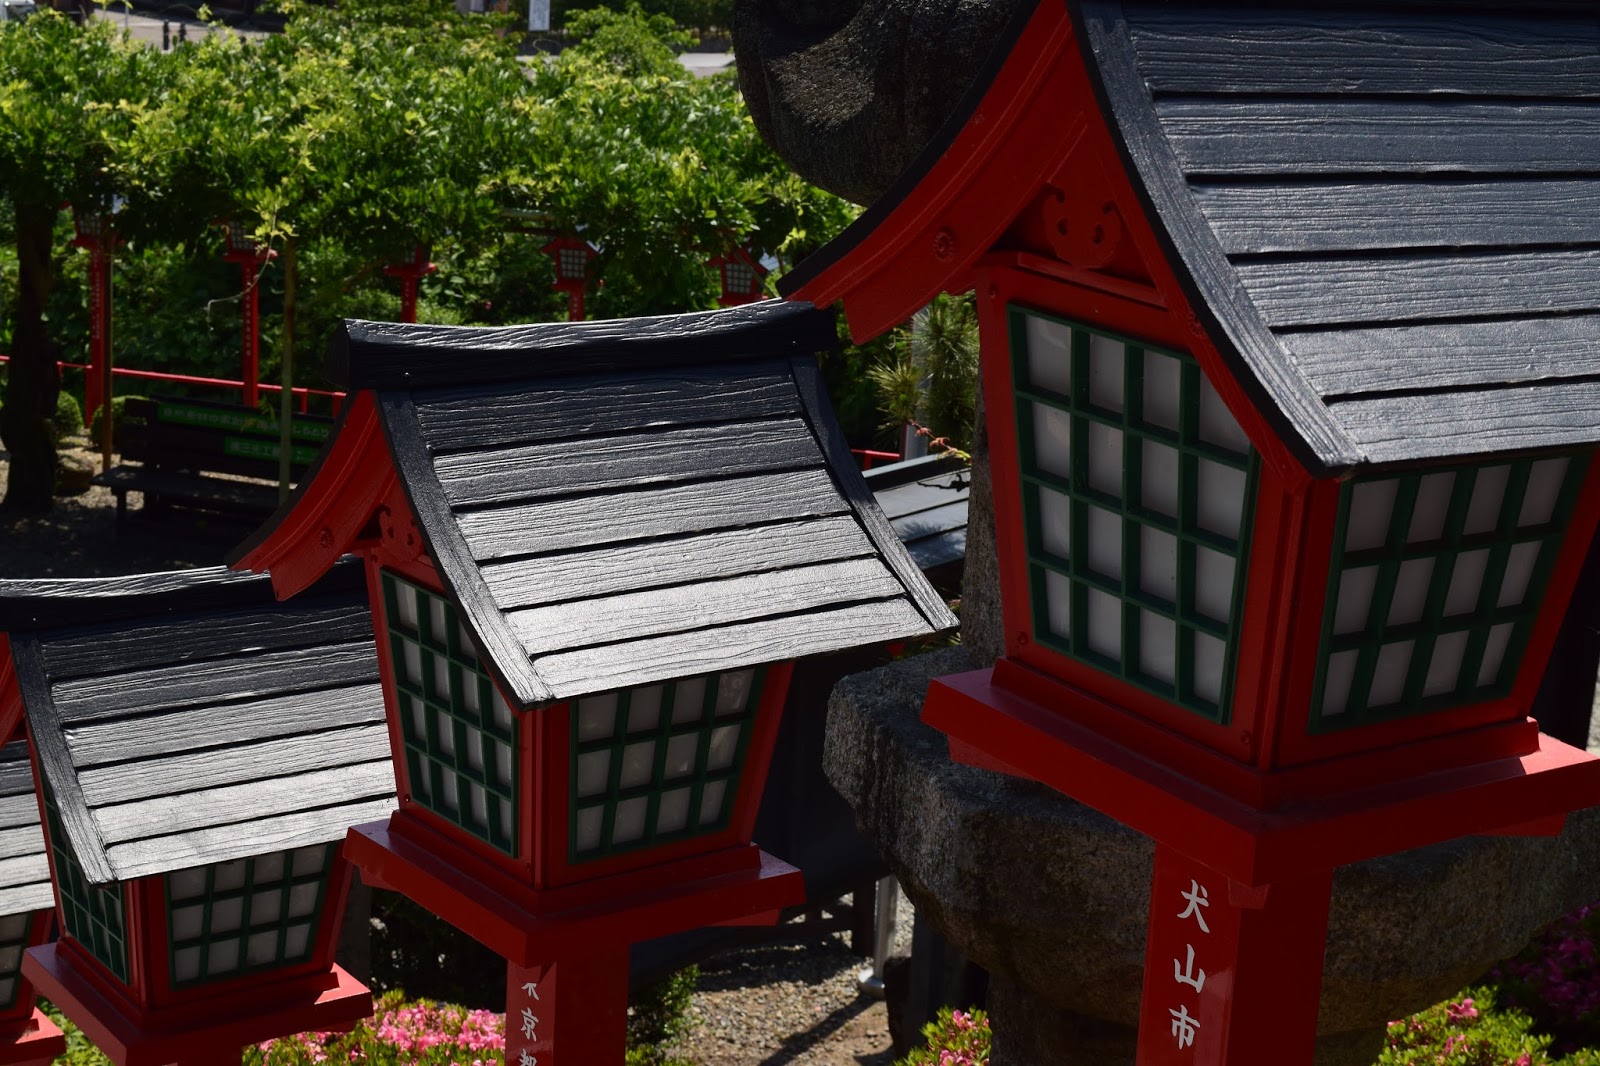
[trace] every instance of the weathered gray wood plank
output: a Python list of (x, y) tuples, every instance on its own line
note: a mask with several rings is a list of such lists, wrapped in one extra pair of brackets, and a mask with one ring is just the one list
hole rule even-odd
[(342, 840), (350, 826), (387, 818), (396, 806), (391, 798), (376, 798), (272, 818), (129, 842), (109, 848), (107, 854), (119, 879), (130, 879), (206, 864), (229, 861), (259, 854)]
[(1600, 383), (1587, 381), (1457, 393), (1435, 393), (1366, 398), (1329, 405), (1334, 417), (1346, 426), (1372, 463), (1474, 455), (1520, 449), (1593, 443), (1600, 438)]
[(0, 915), (11, 915), (49, 909), (54, 906), (54, 896), (51, 881), (47, 880), (0, 889)]
[(91, 628), (52, 634), (42, 643), (52, 683), (75, 677), (126, 672), (166, 664), (190, 663), (205, 659), (233, 657), (251, 652), (372, 640), (370, 613), (364, 599), (355, 603), (348, 597), (335, 601), (324, 600), (190, 617), (179, 621)]
[(37, 883), (41, 872), (48, 880), (48, 865), (42, 853), (19, 856), (0, 857), (0, 886), (10, 886)]
[(82, 625), (88, 619), (97, 621), (146, 615), (153, 611), (196, 611), (223, 605), (239, 608), (252, 602), (273, 603), (271, 585), (259, 576), (215, 568), (97, 578), (33, 578), (0, 580), (0, 630), (19, 631)]
[(1156, 104), (1159, 121), (1185, 174), (1207, 176), (1444, 172), (1544, 173), (1600, 171), (1600, 113), (1588, 103), (1490, 103), (1441, 98), (1423, 102), (1353, 99), (1323, 101), (1240, 99), (1163, 99)]
[(620, 541), (770, 522), (774, 520), (839, 513), (847, 509), (825, 469), (731, 477), (722, 480), (515, 505), (460, 514), (456, 522), (475, 559), (482, 561)]
[(376, 684), (363, 684), (307, 693), (213, 706), (202, 706), (149, 715), (138, 719), (137, 729), (122, 720), (69, 727), (64, 732), (73, 763), (79, 770), (112, 762), (151, 758), (179, 751), (216, 748), (211, 757), (220, 760), (234, 759), (254, 764), (248, 742), (382, 720), (384, 712), (381, 688)]
[(574, 551), (486, 565), (481, 570), (497, 604), (506, 610), (702, 581), (732, 574), (754, 572), (873, 554), (874, 549), (851, 515), (840, 515), (727, 530), (672, 539)]
[(905, 595), (901, 585), (876, 557), (775, 571), (517, 611), (508, 616), (513, 628), (536, 663), (547, 653), (694, 630), (839, 604)]
[[(0, 856), (22, 857), (28, 855), (37, 856), (41, 865), (45, 864), (44, 854), (45, 844), (43, 831), (36, 819), (33, 825), (19, 826), (12, 828), (0, 829)], [(48, 868), (41, 873), (44, 878), (48, 880)], [(18, 882), (12, 881), (5, 884), (14, 884)]]
[(800, 407), (785, 364), (766, 361), (751, 364), (743, 373), (729, 374), (726, 367), (674, 367), (624, 375), (592, 376), (482, 388), (443, 390), (418, 396), (417, 420), (432, 452), (437, 453), (623, 432), (649, 426), (660, 427), (734, 419), (775, 417), (795, 412)]
[(93, 808), (139, 800), (180, 791), (189, 792), (256, 780), (265, 775), (281, 776), (354, 765), (389, 757), (389, 739), (385, 723), (380, 720), (359, 725), (256, 742), (248, 746), (246, 758), (230, 758), (212, 751), (186, 752), (162, 757), (85, 769), (79, 775), (86, 802)]
[(1246, 262), (1238, 264), (1239, 277), (1268, 324), (1275, 328), (1346, 322), (1386, 322), (1548, 312), (1586, 311), (1600, 308), (1600, 250), (1588, 250), (1358, 259)]
[(107, 846), (126, 842), (292, 814), (312, 803), (351, 802), (393, 794), (394, 766), (386, 754), (379, 761), (258, 780), (197, 791), (158, 796), (99, 808), (93, 812)]
[(38, 801), (33, 794), (7, 796), (0, 799), (0, 829), (21, 828), (31, 827), (36, 831), (40, 823)]
[(436, 460), (435, 469), (451, 506), (475, 506), (582, 492), (586, 493), (719, 475), (731, 469), (747, 473), (822, 465), (822, 456), (802, 419), (790, 417), (766, 422), (738, 422), (667, 429), (595, 438), (576, 445), (572, 442), (543, 443), (445, 455)]
[(53, 692), (63, 721), (71, 725), (157, 710), (228, 700), (261, 698), (342, 685), (379, 682), (378, 662), (370, 636), (366, 641), (250, 654), (189, 664), (177, 670), (166, 666), (120, 673), (113, 684), (100, 677), (69, 680), (54, 686)]
[(1228, 255), (1275, 252), (1304, 253), (1416, 247), (1464, 247), (1600, 243), (1600, 180), (1520, 180), (1460, 181), (1220, 184), (1200, 182), (1193, 186), (1194, 197)]
[(19, 741), (6, 746), (4, 759), (0, 763), (0, 796), (32, 795), (34, 790), (33, 773), (25, 742)]
[(1600, 96), (1600, 23), (1591, 18), (1537, 19), (1449, 13), (1449, 17), (1354, 10), (1275, 10), (1265, 19), (1257, 8), (1127, 4), (1128, 16), (1141, 71), (1156, 93), (1213, 92), (1280, 93), (1445, 93), (1523, 96)]
[(685, 633), (553, 655), (541, 659), (538, 668), (558, 698), (570, 698), (659, 680), (787, 660), (858, 646), (930, 633), (930, 627), (919, 611), (903, 598), (737, 624), (713, 630)]
[(1490, 322), (1331, 330), (1282, 335), (1282, 341), (1294, 362), (1321, 396), (1506, 383), (1575, 376), (1594, 372), (1600, 349), (1600, 315), (1576, 316)]

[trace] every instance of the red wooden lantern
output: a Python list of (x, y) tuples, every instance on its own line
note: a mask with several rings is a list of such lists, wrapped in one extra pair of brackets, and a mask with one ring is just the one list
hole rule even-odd
[(232, 220), (221, 223), (226, 233), (225, 261), (238, 264), (241, 270), (241, 322), (242, 334), (241, 375), (243, 382), (241, 401), (244, 405), (254, 407), (259, 403), (259, 305), (260, 283), (265, 264), (276, 257), (276, 252), (257, 243), (242, 223)]
[(554, 260), (556, 278), (552, 285), (555, 290), (567, 292), (569, 299), (569, 321), (578, 322), (584, 320), (584, 301), (589, 279), (589, 264), (598, 254), (594, 246), (585, 240), (574, 236), (564, 236), (553, 239), (540, 249)]
[[(1469, 832), (1554, 833), (1568, 812), (1596, 802), (1600, 762), (1539, 733), (1527, 712), (1600, 510), (1600, 409), (1589, 402), (1600, 262), (1551, 246), (1588, 239), (1565, 222), (1507, 231), (1494, 220), (1562, 195), (1545, 175), (1596, 142), (1542, 125), (1503, 135), (1513, 103), (1452, 111), (1441, 94), (1552, 96), (1565, 92), (1556, 33), (1533, 17), (1514, 28), (1449, 11), (1416, 18), (1297, 5), (1291, 46), (1281, 8), (1081, 1), (1022, 10), (961, 115), (884, 202), (784, 281), (789, 296), (824, 307), (842, 299), (856, 339), (881, 334), (940, 291), (977, 290), (1007, 653), (992, 669), (934, 683), (924, 718), (949, 734), (954, 758), (1043, 781), (1157, 840), (1138, 1062), (1251, 1064), (1311, 1060), (1332, 868)], [(1505, 32), (1534, 62), (1513, 72), (1493, 58)], [(1575, 254), (1585, 261), (1569, 299), (1551, 271)]]
[(412, 323), (416, 322), (416, 309), (421, 277), (437, 272), (437, 265), (428, 260), (428, 250), (425, 245), (419, 244), (414, 246), (410, 255), (402, 262), (384, 267), (386, 275), (400, 278), (402, 287), (401, 300), (401, 322)]
[(741, 305), (763, 299), (765, 295), (764, 280), (768, 273), (767, 269), (743, 247), (735, 246), (725, 254), (709, 260), (707, 265), (717, 270), (722, 291), (718, 303), (724, 307)]
[[(46, 1066), (65, 1051), (65, 1039), (58, 1027), (36, 1005), (32, 985), (21, 972), (24, 949), (45, 943), (50, 938), (53, 901), (31, 765), (25, 740), (17, 739), (0, 749), (0, 828), (10, 843), (0, 873), (0, 1064), (7, 1066)], [(0, 665), (0, 707), (16, 700), (14, 685)], [(0, 711), (0, 716), (15, 722), (17, 716)]]
[(235, 565), (269, 571), (280, 594), (292, 595), (348, 548), (364, 555), (382, 663), (401, 809), (387, 821), (353, 828), (346, 848), (367, 882), (401, 891), (508, 958), (508, 1062), (620, 1062), (623, 1053), (630, 944), (702, 925), (764, 924), (804, 896), (798, 872), (752, 846), (752, 829), (793, 661), (804, 655), (934, 632), (954, 622), (871, 499), (826, 405), (812, 353), (834, 344), (832, 315), (772, 301), (734, 310), (623, 321), (485, 329), (346, 324), (331, 361), (354, 397), (339, 433), (293, 507), (246, 545)]
[(349, 825), (392, 810), (394, 799), (368, 615), (359, 597), (360, 568), (343, 567), (301, 604), (280, 607), (266, 582), (218, 570), (122, 578), (0, 582), (0, 627), (8, 631), (9, 694), (0, 699), (8, 725), (24, 712), (34, 758), (61, 939), (28, 951), (21, 972), (119, 1066), (211, 1065), (238, 1057), (242, 1046), (294, 1032), (348, 1028), (372, 1011), (369, 992), (332, 962), (351, 869), (338, 848)]

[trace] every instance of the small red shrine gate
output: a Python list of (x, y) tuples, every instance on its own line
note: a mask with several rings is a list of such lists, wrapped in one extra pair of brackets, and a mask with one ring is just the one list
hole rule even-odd
[(269, 572), (280, 595), (294, 596), (348, 550), (364, 557), (382, 667), (400, 808), (389, 820), (352, 828), (346, 850), (368, 882), (400, 891), (507, 958), (507, 1062), (613, 1066), (624, 1058), (629, 945), (703, 925), (767, 924), (804, 897), (798, 872), (754, 847), (751, 834), (795, 658), (937, 632), (955, 623), (872, 500), (824, 397), (814, 354), (837, 344), (832, 314), (774, 301), (722, 311), (641, 319), (487, 329), (346, 322), (330, 361), (352, 393), (340, 431), (289, 507), (242, 548), (234, 565)]
[(977, 291), (1006, 647), (994, 669), (935, 681), (923, 716), (949, 735), (953, 758), (1046, 782), (1157, 840), (1139, 1047), (1140, 1064), (1311, 1062), (1332, 869), (1470, 832), (1555, 833), (1569, 811), (1600, 802), (1600, 762), (1545, 736), (1526, 715), (1600, 510), (1600, 410), (1589, 375), (1600, 346), (1600, 262), (1585, 249), (1595, 223), (1556, 205), (1600, 187), (1564, 175), (1600, 157), (1600, 133), (1562, 124), (1563, 97), (1593, 94), (1595, 27), (1552, 16), (1390, 15), (1320, 3), (1263, 7), (1076, 0), (1025, 5), (946, 133), (847, 233), (783, 280), (789, 298), (826, 307), (841, 299), (857, 340), (881, 334), (941, 291)]

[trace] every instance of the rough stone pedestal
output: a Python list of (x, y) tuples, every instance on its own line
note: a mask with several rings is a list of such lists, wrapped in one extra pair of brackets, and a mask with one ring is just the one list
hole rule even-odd
[[(965, 650), (956, 647), (844, 679), (831, 699), (825, 769), (918, 908), (957, 949), (990, 971), (995, 1066), (1119, 1066), (1132, 1063), (1140, 992), (1153, 848), (1149, 839), (1041, 785), (952, 763), (944, 736), (919, 722), (921, 704), (930, 678), (973, 668)], [(1574, 814), (1560, 838), (1473, 837), (1345, 867), (1335, 872), (1320, 1019), (1318, 1066), (1370, 1066), (1377, 1056), (1386, 1022), (1440, 1001), (1522, 946), (1541, 926), (1582, 903), (1600, 898), (1600, 808)]]

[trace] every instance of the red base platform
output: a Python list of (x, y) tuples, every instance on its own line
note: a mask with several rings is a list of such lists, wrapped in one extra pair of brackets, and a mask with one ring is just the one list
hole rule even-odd
[(539, 967), (551, 961), (624, 950), (637, 942), (705, 926), (773, 924), (780, 910), (804, 903), (804, 882), (799, 870), (749, 845), (753, 862), (695, 878), (675, 879), (668, 868), (650, 889), (576, 904), (569, 890), (552, 906), (553, 893), (542, 893), (462, 851), (447, 859), (412, 836), (416, 829), (395, 830), (391, 822), (374, 822), (350, 828), (344, 851), (368, 885), (400, 892), (429, 911), (440, 916), (520, 968)]
[(142, 1015), (104, 993), (75, 967), (70, 954), (53, 944), (30, 948), (24, 956), (23, 973), (39, 993), (59, 1007), (116, 1066), (216, 1066), (224, 1062), (237, 1062), (244, 1046), (303, 1031), (347, 1031), (373, 1012), (370, 991), (337, 965), (325, 972), (251, 989), (248, 998), (235, 1004), (232, 1012), (209, 1009), (203, 1014), (180, 1006)]
[(40, 1009), (35, 1008), (25, 1028), (19, 1033), (6, 1037), (0, 1037), (0, 1066), (47, 1066), (66, 1051), (66, 1040), (64, 1034)]

